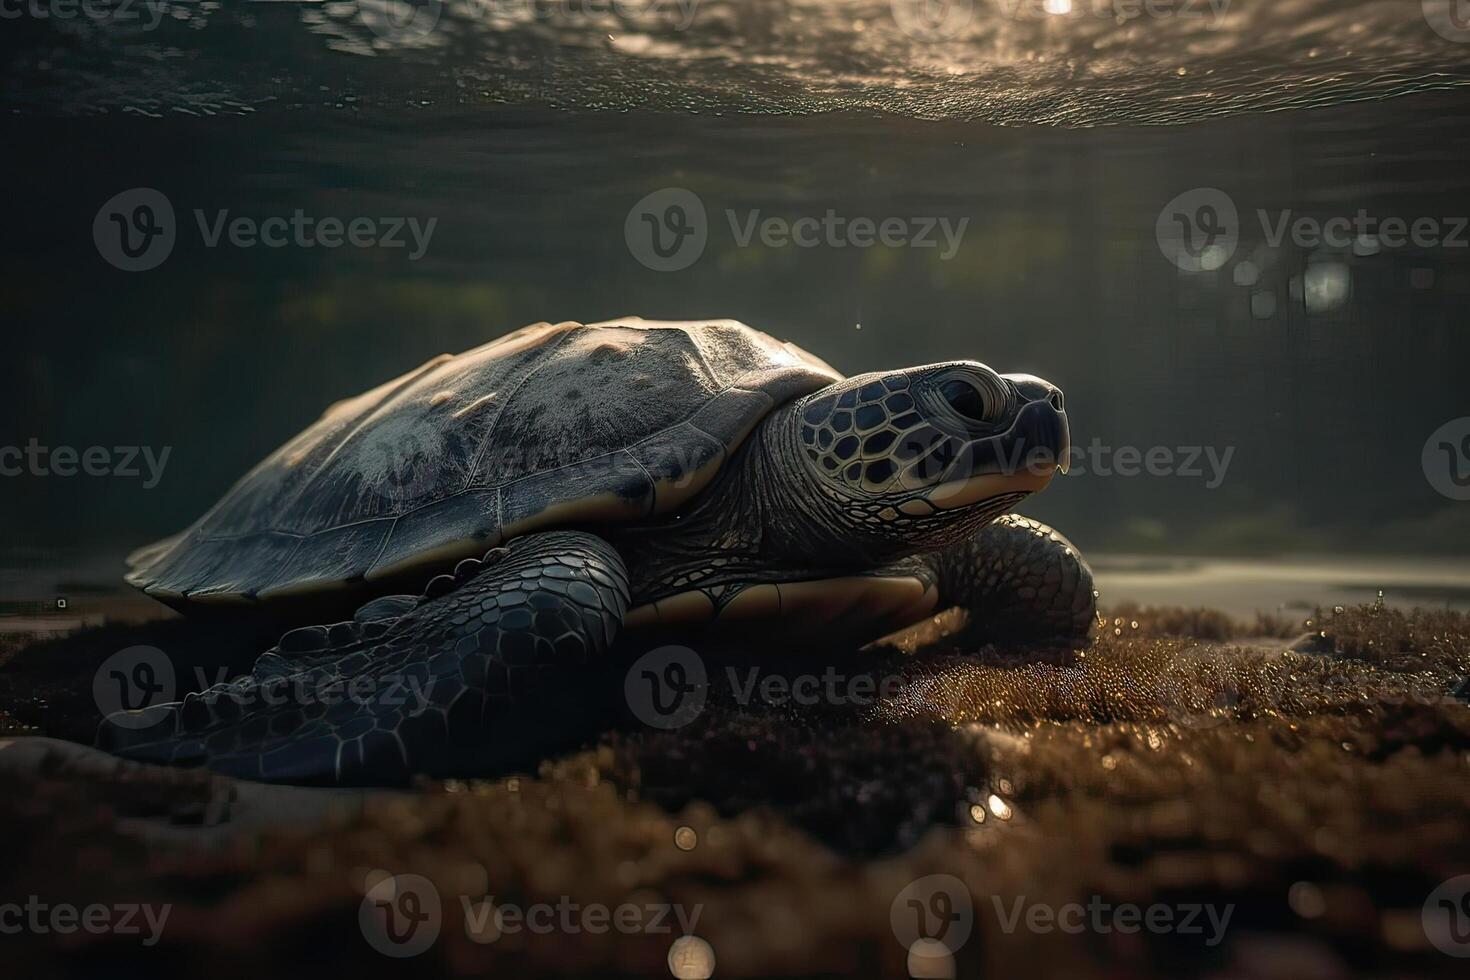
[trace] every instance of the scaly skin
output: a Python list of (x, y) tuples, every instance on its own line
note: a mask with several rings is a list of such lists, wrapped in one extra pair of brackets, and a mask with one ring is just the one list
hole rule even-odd
[(1062, 642), (1085, 641), (1090, 635), (1096, 614), (1096, 600), (1091, 569), (1078, 550), (1063, 535), (1043, 523), (1015, 514), (1007, 514), (966, 539), (930, 556), (939, 578), (940, 608), (959, 607), (967, 610), (973, 635), (989, 641)]
[(100, 747), (135, 760), (202, 766), (237, 777), (276, 782), (349, 784), (400, 783), (416, 773), (445, 776), (496, 768), (520, 742), (509, 711), (534, 711), (543, 691), (559, 692), (607, 652), (628, 605), (626, 572), (618, 554), (600, 538), (571, 531), (528, 535), (488, 554), (489, 564), (467, 559), (453, 575), (436, 577), (409, 611), (389, 621), (370, 617), (407, 606), (409, 597), (392, 597), (363, 606), (364, 620), (293, 630), (259, 660), (252, 674), (187, 697), (184, 701), (146, 708), (143, 716), (104, 719), (98, 738)]

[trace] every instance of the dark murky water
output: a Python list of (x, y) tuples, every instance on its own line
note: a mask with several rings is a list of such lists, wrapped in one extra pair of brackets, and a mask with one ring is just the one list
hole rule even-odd
[[(176, 529), (326, 405), (446, 351), (463, 350), (532, 320), (731, 316), (798, 342), (848, 372), (962, 356), (1047, 377), (1066, 389), (1079, 459), (1030, 509), (1093, 551), (1263, 554), (1294, 551), (1466, 554), (1470, 505), (1435, 489), (1470, 469), (1470, 457), (1439, 456), (1430, 434), (1470, 412), (1470, 229), (1470, 38), (1432, 2), (1179, 2), (1170, 16), (1129, 15), (1142, 4), (1057, 0), (1027, 4), (743, 3), (583, 5), (459, 1), (418, 11), (432, 30), (403, 28), (403, 13), (339, 3), (190, 4), (166, 9), (154, 30), (116, 20), (15, 18), (3, 98), (10, 233), (0, 276), (9, 344), (0, 363), (0, 446), (106, 450), (96, 468), (119, 471), (130, 447), (137, 476), (24, 471), (0, 480), (9, 565), (62, 549), (121, 548)], [(639, 232), (639, 201), (668, 187), (692, 191), (704, 213), (698, 257), (669, 272)], [(370, 245), (232, 244), (229, 222), (294, 218), (360, 220)], [(138, 247), (168, 208), (174, 244), (149, 272), (117, 269), (123, 231)], [(767, 219), (815, 219), (811, 248), (761, 237)], [(890, 243), (866, 244), (857, 219), (895, 220)], [(670, 231), (667, 195), (642, 207)], [(1310, 227), (1349, 218), (1326, 243)]]

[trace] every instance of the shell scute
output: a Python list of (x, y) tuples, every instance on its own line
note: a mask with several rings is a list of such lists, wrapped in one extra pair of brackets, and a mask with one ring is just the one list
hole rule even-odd
[(655, 322), (630, 318), (596, 324), (536, 323), (457, 356), (441, 355), (402, 376), (330, 406), (319, 419), (251, 470), (187, 531), (134, 553), (127, 581), (174, 605), (274, 598), (318, 591), (333, 592), (423, 566), (451, 566), (511, 536), (541, 529), (631, 520), (671, 510), (702, 489), (731, 452), (775, 406), (839, 380), (842, 375), (804, 351), (734, 321)]

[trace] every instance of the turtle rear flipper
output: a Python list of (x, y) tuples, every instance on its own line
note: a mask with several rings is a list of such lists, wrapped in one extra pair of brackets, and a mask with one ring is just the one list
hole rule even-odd
[(127, 758), (176, 765), (198, 765), (241, 778), (291, 783), (402, 783), (413, 775), (464, 775), (496, 768), (526, 749), (517, 720), (554, 713), (567, 737), (564, 712), (546, 712), (565, 694), (580, 689), (583, 676), (610, 647), (629, 603), (626, 569), (619, 554), (599, 537), (577, 532), (551, 532), (519, 538), (493, 553), (491, 565), (462, 566), (456, 575), (433, 579), (421, 600), (397, 619), (371, 619), (292, 631), (259, 660), (252, 674), (186, 697), (185, 701), (107, 716), (97, 736), (100, 747)]

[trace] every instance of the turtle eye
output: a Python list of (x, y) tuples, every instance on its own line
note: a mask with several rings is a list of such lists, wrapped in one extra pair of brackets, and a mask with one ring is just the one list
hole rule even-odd
[(960, 379), (951, 379), (942, 384), (940, 392), (950, 406), (966, 418), (978, 422), (987, 422), (993, 419), (994, 407), (988, 394), (970, 383)]

